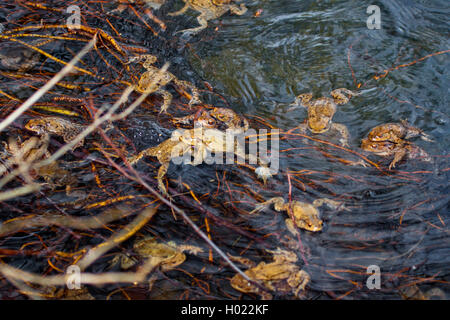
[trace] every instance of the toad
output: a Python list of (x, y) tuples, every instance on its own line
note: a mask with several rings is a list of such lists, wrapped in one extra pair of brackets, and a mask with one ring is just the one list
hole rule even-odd
[(349, 135), (347, 127), (341, 124), (332, 123), (332, 119), (336, 111), (338, 105), (342, 105), (348, 103), (349, 99), (346, 94), (351, 97), (359, 94), (344, 88), (339, 88), (330, 92), (333, 99), (324, 97), (312, 100), (313, 96), (312, 93), (306, 93), (298, 95), (292, 105), (297, 106), (303, 106), (307, 108), (308, 112), (308, 117), (306, 123), (300, 124), (299, 130), (304, 133), (308, 130), (315, 134), (324, 133), (331, 129), (336, 130), (341, 136), (340, 143), (344, 146), (348, 146), (348, 141)]
[(9, 71), (16, 71), (20, 73), (26, 72), (30, 70), (37, 65), (40, 61), (40, 54), (36, 51), (23, 46), (23, 45), (9, 43), (8, 45), (2, 45), (0, 51), (0, 65), (5, 69)]
[[(52, 134), (59, 136), (63, 138), (64, 142), (69, 143), (79, 134), (87, 127), (77, 124), (59, 117), (43, 117), (41, 118), (31, 119), (25, 124), (25, 128), (36, 133), (36, 134), (44, 136)], [(80, 147), (84, 144), (84, 139), (75, 145), (72, 149), (73, 150)]]
[(396, 143), (402, 143), (404, 140), (420, 136), (423, 140), (431, 142), (433, 141), (430, 136), (426, 134), (420, 129), (412, 126), (405, 120), (401, 120), (401, 123), (388, 123), (377, 126), (370, 130), (368, 135), (368, 139), (375, 142), (386, 141)]
[(157, 83), (154, 83), (153, 79), (159, 74), (160, 70), (153, 65), (157, 59), (155, 55), (146, 54), (130, 59), (129, 63), (136, 61), (143, 61), (142, 65), (146, 70), (141, 76), (137, 85), (136, 90), (141, 93), (152, 92), (162, 95), (163, 99), (163, 104), (161, 107), (160, 112), (166, 112), (172, 100), (172, 94), (162, 88), (172, 82), (183, 90), (190, 89), (192, 93), (192, 96), (189, 102), (189, 106), (200, 103), (199, 94), (197, 88), (187, 81), (180, 80), (174, 75), (168, 71), (164, 72)]
[(197, 20), (200, 25), (199, 27), (177, 31), (186, 34), (190, 33), (193, 34), (197, 33), (206, 28), (207, 28), (209, 20), (212, 20), (220, 17), (229, 11), (234, 14), (238, 15), (242, 15), (246, 13), (247, 9), (242, 2), (239, 7), (235, 4), (233, 0), (182, 0), (185, 2), (185, 6), (181, 10), (168, 14), (171, 16), (177, 16), (183, 14), (190, 8), (193, 10), (197, 11), (201, 14), (197, 18)]
[(244, 132), (249, 129), (249, 123), (244, 117), (240, 116), (231, 109), (227, 108), (216, 107), (211, 110), (203, 110), (198, 114), (194, 114), (179, 118), (175, 118), (173, 121), (176, 123), (180, 123), (187, 124), (193, 121), (194, 127), (213, 128), (230, 130), (230, 132), (237, 134)]
[[(250, 279), (260, 283), (260, 284), (269, 291), (287, 294), (291, 293), (298, 297), (302, 296), (299, 294), (304, 291), (306, 286), (310, 282), (310, 277), (308, 273), (300, 269), (295, 263), (298, 259), (296, 253), (279, 248), (273, 251), (268, 250), (273, 256), (273, 262), (267, 263), (261, 262), (257, 265), (250, 260), (239, 257), (229, 257), (236, 261), (250, 268), (244, 272)], [(260, 295), (264, 301), (272, 299), (272, 294), (263, 290), (244, 279), (241, 274), (236, 274), (230, 281), (231, 286), (238, 291), (245, 293), (252, 293)]]
[(417, 146), (409, 142), (403, 141), (396, 143), (388, 141), (372, 141), (368, 138), (362, 139), (361, 148), (366, 151), (374, 153), (380, 156), (386, 157), (395, 156), (389, 166), (389, 170), (395, 167), (396, 164), (400, 161), (406, 156), (410, 159), (420, 159), (426, 162), (431, 162), (431, 158), (424, 150)]
[[(178, 245), (172, 241), (165, 243), (157, 242), (154, 237), (146, 237), (135, 242), (133, 246), (133, 250), (139, 257), (146, 258), (155, 258), (155, 266), (159, 266), (162, 271), (166, 271), (171, 270), (180, 265), (186, 260), (186, 256), (184, 252), (185, 251), (196, 255), (204, 251), (201, 248), (190, 245)], [(111, 262), (112, 266), (118, 264), (119, 262), (122, 269), (128, 269), (136, 264), (136, 260), (133, 258), (123, 254), (117, 254)]]
[(447, 300), (445, 292), (438, 288), (433, 288), (425, 292), (421, 291), (418, 286), (414, 284), (410, 285), (407, 285), (409, 286), (399, 288), (398, 290), (401, 296), (404, 300)]
[[(336, 209), (349, 210), (339, 202), (329, 199), (323, 198), (314, 200), (312, 204), (307, 203), (294, 200), (291, 203), (291, 207), (292, 216), (285, 220), (286, 225), (289, 231), (293, 234), (297, 234), (297, 228), (301, 228), (313, 232), (321, 231), (323, 223), (319, 216), (319, 212), (318, 208), (326, 203), (331, 209)], [(262, 210), (273, 204), (276, 211), (289, 211), (289, 203), (286, 203), (284, 199), (280, 197), (274, 197), (258, 205), (250, 214), (253, 214)]]

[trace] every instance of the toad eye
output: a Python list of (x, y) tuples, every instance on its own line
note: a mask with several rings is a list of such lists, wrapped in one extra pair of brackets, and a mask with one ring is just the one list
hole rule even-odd
[(208, 119), (208, 124), (211, 125), (215, 124), (214, 123), (214, 120), (210, 119), (209, 121)]
[(372, 144), (372, 147), (373, 149), (377, 149), (378, 145), (376, 144)]

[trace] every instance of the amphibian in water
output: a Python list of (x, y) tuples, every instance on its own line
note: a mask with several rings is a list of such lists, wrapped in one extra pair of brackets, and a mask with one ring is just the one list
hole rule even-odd
[[(298, 298), (303, 291), (310, 280), (310, 276), (296, 265), (297, 259), (297, 255), (293, 252), (288, 251), (278, 248), (276, 251), (268, 251), (273, 254), (273, 262), (267, 263), (261, 262), (257, 265), (251, 261), (238, 257), (229, 257), (243, 264), (250, 268), (244, 272), (249, 278), (258, 282), (269, 291), (284, 293), (292, 293)], [(272, 299), (272, 294), (265, 292), (256, 286), (244, 279), (240, 274), (236, 274), (231, 280), (230, 283), (233, 288), (244, 293), (253, 293), (261, 295), (263, 300), (268, 300)]]
[(199, 94), (197, 88), (187, 81), (180, 80), (173, 74), (167, 71), (163, 73), (157, 83), (153, 83), (154, 78), (159, 74), (160, 70), (153, 65), (157, 59), (155, 56), (147, 54), (133, 58), (129, 62), (143, 60), (143, 66), (146, 70), (140, 77), (136, 90), (141, 93), (148, 92), (154, 92), (163, 96), (163, 104), (161, 107), (160, 112), (166, 112), (172, 100), (172, 94), (166, 90), (161, 89), (166, 85), (172, 82), (176, 85), (185, 90), (190, 89), (192, 93), (191, 99), (189, 102), (189, 106), (200, 103)]
[(323, 97), (318, 99), (312, 100), (313, 96), (312, 93), (304, 93), (296, 97), (295, 101), (292, 105), (298, 106), (298, 105), (306, 107), (308, 111), (308, 117), (306, 123), (300, 125), (299, 128), (304, 134), (308, 130), (314, 134), (323, 133), (331, 129), (338, 131), (341, 136), (340, 143), (344, 146), (348, 146), (348, 141), (349, 135), (347, 127), (341, 124), (333, 123), (332, 119), (336, 111), (338, 105), (342, 105), (347, 103), (350, 99), (345, 95), (347, 94), (351, 97), (359, 94), (344, 88), (332, 90), (331, 95), (334, 99)]
[[(286, 225), (289, 231), (293, 234), (297, 234), (297, 228), (301, 228), (309, 231), (316, 232), (322, 230), (323, 223), (319, 216), (319, 212), (318, 208), (324, 204), (326, 204), (333, 209), (339, 208), (343, 210), (348, 210), (339, 202), (332, 200), (323, 198), (314, 200), (312, 204), (307, 203), (294, 200), (291, 203), (291, 209), (293, 220), (289, 218), (285, 220)], [(282, 197), (275, 197), (258, 205), (250, 214), (253, 214), (262, 210), (273, 204), (276, 211), (289, 211), (289, 203), (286, 203)]]
[(40, 54), (36, 51), (23, 46), (23, 45), (9, 43), (8, 45), (3, 45), (0, 51), (0, 65), (5, 69), (9, 71), (16, 71), (20, 73), (28, 71), (37, 65), (40, 61)]
[(178, 31), (178, 32), (195, 34), (206, 28), (209, 20), (212, 20), (218, 18), (224, 14), (229, 11), (234, 14), (238, 15), (242, 15), (246, 13), (247, 9), (242, 2), (239, 7), (233, 3), (233, 0), (182, 0), (185, 2), (185, 6), (180, 10), (176, 12), (169, 13), (170, 16), (177, 16), (183, 14), (190, 8), (194, 10), (199, 12), (200, 14), (197, 18), (197, 20), (200, 25), (199, 27)]
[(231, 132), (236, 134), (244, 132), (249, 129), (249, 124), (247, 120), (242, 116), (240, 116), (231, 109), (227, 108), (214, 108), (211, 110), (203, 110), (198, 114), (194, 114), (187, 116), (179, 118), (175, 118), (174, 121), (176, 123), (182, 123), (186, 124), (192, 122), (193, 122), (195, 127), (213, 128), (226, 130), (230, 130)]
[[(162, 271), (168, 271), (182, 264), (187, 259), (183, 251), (187, 251), (191, 254), (197, 254), (203, 251), (201, 248), (190, 245), (178, 245), (174, 242), (163, 243), (157, 242), (155, 238), (151, 237), (148, 237), (135, 242), (133, 246), (133, 251), (139, 256), (146, 259), (150, 258), (154, 259), (155, 266), (160, 266)], [(136, 260), (123, 254), (117, 254), (111, 262), (111, 266), (120, 262), (121, 268), (124, 269), (128, 269), (136, 264)]]
[[(64, 142), (69, 143), (79, 134), (87, 127), (77, 124), (59, 117), (43, 117), (41, 118), (31, 119), (26, 123), (25, 128), (38, 134), (43, 136), (52, 134), (59, 136), (63, 138)], [(75, 145), (72, 149), (73, 150), (80, 147), (84, 144), (84, 139)]]

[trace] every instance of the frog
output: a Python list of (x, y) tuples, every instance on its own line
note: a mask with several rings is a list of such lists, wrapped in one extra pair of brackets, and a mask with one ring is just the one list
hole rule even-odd
[(195, 166), (201, 164), (207, 156), (207, 152), (220, 153), (234, 153), (240, 160), (247, 159), (252, 163), (260, 163), (259, 167), (254, 170), (257, 176), (263, 180), (264, 184), (271, 175), (270, 170), (265, 162), (254, 155), (245, 153), (245, 149), (235, 140), (233, 134), (231, 136), (233, 143), (227, 143), (229, 135), (217, 129), (207, 129), (199, 127), (188, 130), (179, 129), (173, 132), (170, 138), (164, 141), (155, 147), (151, 147), (142, 151), (138, 154), (127, 159), (128, 162), (132, 165), (136, 164), (139, 160), (145, 156), (151, 156), (156, 157), (161, 164), (157, 176), (158, 186), (165, 196), (169, 196), (162, 180), (168, 169), (171, 159), (182, 156), (186, 154), (194, 157), (193, 161), (184, 162)]
[(254, 214), (263, 210), (272, 204), (274, 204), (274, 209), (279, 212), (284, 211), (288, 211), (291, 207), (292, 217), (286, 218), (285, 222), (288, 229), (294, 235), (298, 234), (297, 227), (308, 231), (315, 232), (321, 231), (323, 227), (323, 221), (321, 220), (318, 208), (326, 203), (331, 209), (349, 210), (340, 202), (325, 198), (318, 199), (314, 200), (312, 204), (295, 200), (287, 203), (285, 201), (282, 197), (274, 197), (266, 201), (257, 205), (255, 209), (250, 212), (250, 214)]
[(32, 137), (22, 142), (22, 137), (9, 137), (7, 143), (3, 141), (4, 150), (1, 154), (2, 163), (0, 163), (0, 176), (2, 175), (15, 165), (19, 165), (24, 163), (31, 164), (44, 158), (49, 156), (50, 154), (47, 149), (48, 147), (48, 137)]
[(181, 132), (175, 132), (175, 136), (178, 136), (180, 141), (187, 145), (193, 146), (194, 152), (193, 154), (194, 158), (193, 165), (197, 165), (203, 162), (208, 155), (208, 152), (213, 153), (220, 153), (233, 154), (237, 156), (238, 161), (243, 161), (247, 160), (253, 164), (259, 164), (259, 166), (254, 170), (258, 177), (263, 180), (264, 185), (266, 185), (267, 179), (273, 175), (267, 165), (266, 161), (258, 157), (252, 153), (245, 153), (245, 147), (240, 144), (239, 141), (234, 139), (235, 133), (231, 132), (226, 132), (216, 129), (207, 129), (199, 127)]
[(431, 162), (432, 160), (430, 156), (421, 148), (412, 143), (405, 141), (401, 141), (400, 143), (396, 143), (388, 141), (373, 141), (367, 138), (363, 138), (361, 143), (361, 147), (364, 151), (371, 152), (380, 156), (389, 157), (393, 155), (394, 157), (389, 166), (389, 170), (395, 168), (396, 164), (402, 160), (406, 156), (410, 159), (420, 159), (425, 162)]
[(225, 129), (235, 134), (243, 133), (249, 129), (249, 125), (248, 121), (244, 117), (239, 115), (231, 109), (227, 108), (219, 107), (215, 107), (210, 110), (200, 110), (199, 113), (192, 114), (184, 117), (179, 118), (175, 118), (172, 120), (176, 123), (180, 123), (187, 124), (193, 122), (195, 127), (212, 128)]
[[(113, 13), (117, 12), (121, 13), (131, 4), (136, 4), (136, 0), (118, 0), (118, 7), (109, 13)], [(160, 8), (167, 0), (143, 0), (147, 6), (156, 10)]]
[[(39, 135), (46, 136), (50, 135), (54, 135), (62, 137), (65, 143), (69, 143), (87, 127), (59, 117), (39, 117), (41, 118), (30, 119), (25, 125), (26, 129), (34, 132)], [(84, 145), (84, 139), (83, 139), (73, 146), (72, 151)]]
[(192, 28), (178, 31), (177, 33), (190, 34), (195, 34), (208, 27), (208, 20), (212, 20), (220, 17), (229, 11), (234, 14), (239, 15), (244, 15), (248, 10), (242, 2), (239, 7), (235, 4), (233, 0), (183, 0), (185, 3), (184, 7), (181, 10), (167, 14), (170, 16), (176, 16), (184, 14), (189, 8), (196, 11), (201, 14), (197, 17), (197, 20), (200, 25), (199, 27)]
[(285, 294), (290, 293), (299, 298), (300, 298), (310, 280), (309, 274), (305, 271), (300, 269), (296, 264), (298, 259), (296, 253), (278, 248), (275, 250), (266, 250), (273, 255), (273, 261), (268, 263), (262, 261), (257, 265), (249, 259), (230, 256), (230, 258), (248, 267), (244, 273), (251, 279), (260, 284), (264, 288), (268, 290), (266, 292), (248, 281), (241, 275), (237, 274), (231, 278), (230, 283), (235, 290), (245, 293), (252, 293), (260, 295), (263, 300), (271, 300), (272, 296), (271, 292), (277, 292)]
[(430, 136), (424, 133), (421, 129), (414, 127), (409, 124), (407, 120), (401, 120), (400, 123), (388, 123), (376, 126), (377, 127), (372, 128), (368, 134), (368, 140), (378, 142), (383, 141), (387, 141), (395, 143), (401, 143), (405, 140), (420, 136), (425, 141), (433, 142)]
[(157, 61), (157, 57), (150, 54), (146, 54), (131, 58), (128, 62), (129, 63), (136, 61), (142, 61), (142, 65), (146, 71), (141, 76), (136, 87), (136, 90), (141, 93), (155, 92), (163, 96), (163, 104), (160, 109), (160, 113), (165, 112), (166, 114), (173, 97), (171, 93), (163, 89), (163, 87), (172, 82), (179, 87), (183, 89), (190, 89), (192, 94), (191, 98), (189, 102), (189, 107), (195, 104), (201, 103), (198, 90), (194, 85), (187, 81), (181, 80), (171, 73), (167, 71), (163, 72), (158, 82), (154, 84), (154, 78), (160, 73), (160, 69), (156, 68), (153, 64)]
[(333, 98), (323, 97), (313, 100), (313, 93), (304, 93), (297, 96), (295, 100), (291, 105), (295, 107), (300, 106), (306, 107), (308, 111), (308, 116), (306, 122), (299, 125), (298, 129), (305, 134), (308, 130), (314, 134), (318, 134), (326, 132), (332, 129), (337, 131), (341, 136), (339, 141), (343, 147), (348, 147), (349, 132), (346, 126), (342, 124), (333, 123), (332, 119), (337, 109), (337, 105), (343, 105), (349, 102), (349, 96), (351, 97), (359, 95), (359, 93), (343, 88), (339, 88), (334, 90), (330, 93)]
[(0, 65), (5, 69), (9, 71), (16, 71), (20, 73), (24, 73), (30, 70), (37, 65), (40, 61), (40, 54), (36, 51), (18, 44), (9, 44), (1, 47), (0, 52)]
[[(185, 251), (196, 255), (204, 251), (199, 247), (191, 245), (177, 245), (173, 240), (166, 243), (158, 242), (155, 237), (145, 237), (136, 241), (133, 246), (133, 250), (138, 256), (146, 259), (153, 258), (156, 266), (160, 267), (161, 271), (168, 271), (173, 269), (182, 264), (186, 259)], [(120, 253), (121, 254), (116, 255), (111, 262), (111, 266), (117, 265), (119, 262), (122, 269), (129, 269), (137, 263), (136, 259)]]

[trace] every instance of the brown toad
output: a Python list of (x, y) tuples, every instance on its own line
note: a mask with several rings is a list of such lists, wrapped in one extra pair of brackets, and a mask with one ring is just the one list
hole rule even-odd
[(163, 104), (161, 107), (160, 112), (166, 112), (172, 101), (172, 94), (166, 90), (162, 89), (163, 87), (172, 82), (183, 90), (190, 89), (192, 93), (192, 96), (189, 102), (189, 106), (200, 103), (199, 94), (197, 88), (187, 81), (180, 80), (173, 74), (167, 71), (162, 74), (158, 82), (154, 84), (154, 78), (158, 76), (161, 70), (152, 65), (158, 60), (154, 55), (147, 54), (133, 58), (128, 62), (143, 61), (142, 65), (146, 70), (141, 76), (138, 82), (136, 89), (139, 92), (143, 93), (150, 92), (150, 93), (154, 92), (163, 96)]
[(314, 232), (321, 231), (323, 223), (319, 216), (319, 212), (318, 208), (324, 204), (326, 204), (333, 209), (349, 210), (339, 202), (324, 198), (314, 200), (312, 204), (307, 203), (294, 200), (291, 203), (291, 207), (289, 207), (290, 204), (285, 202), (284, 198), (278, 197), (274, 197), (258, 205), (250, 214), (253, 214), (262, 210), (273, 204), (276, 211), (287, 211), (291, 208), (293, 220), (290, 217), (285, 220), (286, 225), (289, 231), (293, 234), (297, 234), (297, 227)]
[(181, 123), (186, 124), (192, 121), (195, 127), (225, 129), (230, 130), (230, 132), (237, 134), (247, 131), (249, 128), (249, 123), (244, 117), (237, 114), (232, 109), (226, 108), (216, 107), (211, 110), (201, 110), (199, 114), (194, 114), (187, 116), (179, 118), (175, 118), (174, 121), (176, 123)]
[(307, 108), (308, 112), (308, 117), (306, 123), (300, 125), (299, 128), (304, 134), (308, 130), (314, 134), (323, 133), (331, 129), (338, 131), (341, 136), (340, 143), (344, 146), (348, 146), (348, 141), (349, 135), (347, 127), (341, 124), (332, 123), (332, 119), (336, 111), (338, 105), (342, 105), (348, 103), (349, 99), (346, 94), (352, 97), (360, 94), (344, 88), (339, 88), (330, 92), (333, 99), (324, 97), (312, 100), (313, 96), (312, 93), (306, 93), (298, 95), (292, 105), (297, 106), (303, 106)]
[(433, 140), (426, 134), (420, 129), (412, 126), (405, 120), (401, 120), (401, 123), (388, 123), (377, 126), (371, 129), (368, 135), (369, 140), (378, 142), (382, 141), (386, 141), (396, 143), (402, 143), (404, 139), (408, 139), (420, 136), (423, 140), (432, 142)]
[(200, 25), (199, 27), (178, 31), (178, 32), (195, 34), (206, 28), (209, 20), (212, 20), (220, 17), (229, 11), (234, 14), (238, 15), (242, 15), (246, 13), (247, 9), (242, 2), (239, 7), (233, 3), (233, 0), (182, 0), (185, 2), (185, 6), (181, 10), (168, 14), (171, 16), (177, 16), (183, 14), (190, 8), (193, 10), (197, 11), (201, 14), (197, 18), (197, 20)]
[[(152, 156), (157, 157), (161, 165), (158, 171), (157, 179), (160, 190), (166, 195), (168, 195), (167, 191), (162, 180), (168, 169), (171, 159), (187, 155), (190, 157), (184, 158), (184, 164), (190, 164), (194, 166), (201, 164), (208, 156), (208, 152), (214, 153), (222, 155), (223, 153), (236, 155), (239, 161), (248, 160), (254, 164), (259, 163), (261, 166), (254, 171), (265, 182), (271, 176), (271, 172), (264, 162), (256, 156), (250, 153), (246, 154), (245, 149), (234, 139), (234, 135), (225, 133), (217, 129), (207, 129), (199, 127), (188, 130), (184, 130), (180, 129), (173, 132), (171, 138), (167, 139), (157, 146), (144, 150), (137, 155), (129, 158), (128, 161), (132, 165), (138, 162), (143, 156)], [(193, 155), (194, 161), (190, 160)]]
[[(197, 254), (203, 251), (201, 248), (190, 245), (178, 245), (174, 242), (161, 243), (156, 241), (155, 237), (147, 237), (135, 242), (133, 246), (133, 250), (138, 256), (146, 259), (153, 258), (155, 265), (160, 267), (162, 271), (168, 271), (182, 264), (186, 259), (185, 250), (192, 254), (198, 255)], [(111, 262), (111, 265), (115, 265), (120, 262), (121, 269), (128, 269), (137, 263), (136, 259), (123, 254), (117, 254)]]
[(0, 53), (0, 63), (1, 67), (9, 71), (16, 71), (22, 73), (28, 71), (37, 65), (40, 61), (40, 54), (36, 51), (17, 43), (18, 44), (13, 44), (9, 43), (11, 44), (1, 46)]
[(445, 292), (438, 288), (433, 288), (425, 292), (422, 291), (417, 285), (413, 284), (405, 287), (402, 287), (398, 289), (399, 292), (401, 297), (405, 300), (447, 300)]
[[(59, 136), (63, 138), (64, 142), (69, 143), (79, 134), (87, 127), (77, 124), (59, 117), (43, 117), (41, 118), (31, 119), (25, 124), (25, 128), (36, 133), (36, 134), (44, 136), (52, 134)], [(84, 139), (75, 145), (72, 149), (73, 150), (80, 147), (84, 144)]]
[[(244, 272), (249, 278), (260, 284), (269, 291), (283, 293), (293, 293), (296, 297), (300, 297), (306, 286), (310, 280), (309, 274), (302, 270), (295, 264), (298, 258), (294, 252), (283, 250), (279, 248), (274, 251), (267, 251), (273, 254), (273, 262), (267, 263), (261, 261), (258, 265), (247, 259), (239, 257), (229, 257), (243, 264), (250, 268)], [(253, 293), (261, 295), (263, 300), (268, 300), (272, 299), (272, 294), (263, 290), (244, 279), (241, 274), (236, 274), (230, 281), (231, 286), (238, 291), (245, 293)]]
[(388, 157), (393, 155), (394, 157), (388, 168), (390, 169), (394, 168), (396, 164), (400, 161), (406, 156), (410, 159), (416, 159), (420, 158), (422, 161), (429, 162), (433, 159), (421, 148), (409, 142), (403, 141), (396, 143), (388, 141), (372, 141), (367, 138), (362, 140), (361, 147), (363, 150), (374, 153), (380, 156)]

